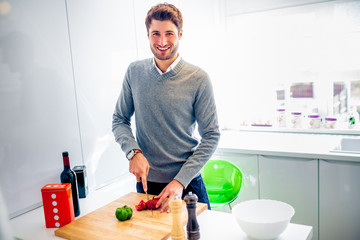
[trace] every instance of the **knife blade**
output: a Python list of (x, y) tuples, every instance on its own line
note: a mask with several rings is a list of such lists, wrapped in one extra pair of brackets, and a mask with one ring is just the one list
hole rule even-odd
[(149, 204), (151, 211), (151, 212), (153, 216), (153, 211), (150, 200), (149, 199), (148, 192), (146, 192), (147, 200), (149, 203)]

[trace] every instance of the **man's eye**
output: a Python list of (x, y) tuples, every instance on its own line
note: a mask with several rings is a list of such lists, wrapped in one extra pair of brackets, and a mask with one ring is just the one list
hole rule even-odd
[(155, 36), (161, 35), (158, 33), (153, 33), (154, 37)]

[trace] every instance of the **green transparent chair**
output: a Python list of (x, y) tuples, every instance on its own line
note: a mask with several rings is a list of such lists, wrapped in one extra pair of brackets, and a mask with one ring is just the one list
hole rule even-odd
[(231, 204), (238, 196), (240, 192), (243, 182), (243, 175), (239, 168), (231, 162), (224, 160), (209, 160), (206, 164), (201, 171), (202, 176), (206, 187), (209, 198), (211, 208), (215, 208), (222, 207), (229, 205), (231, 210)]

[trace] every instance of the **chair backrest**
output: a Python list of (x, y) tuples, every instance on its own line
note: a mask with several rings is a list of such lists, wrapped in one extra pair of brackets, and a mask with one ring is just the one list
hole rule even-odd
[(225, 206), (231, 203), (236, 199), (240, 192), (243, 181), (243, 177), (242, 173), (238, 167), (232, 163), (226, 160), (209, 160), (203, 168), (201, 172), (207, 191), (209, 197), (210, 205), (213, 208)]

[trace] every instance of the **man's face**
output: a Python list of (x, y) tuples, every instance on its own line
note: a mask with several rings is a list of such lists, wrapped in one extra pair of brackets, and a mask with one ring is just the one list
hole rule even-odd
[(177, 56), (177, 52), (179, 45), (179, 41), (182, 36), (182, 29), (179, 34), (179, 32), (177, 28), (173, 22), (169, 20), (161, 21), (152, 19), (149, 31), (148, 36), (150, 43), (150, 47), (155, 57), (159, 60), (174, 60)]

